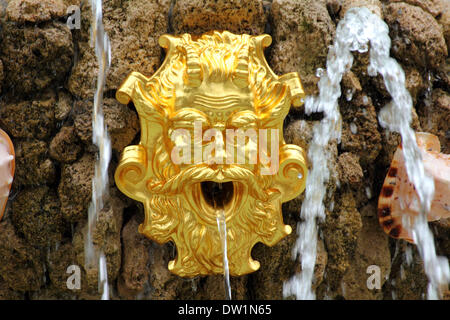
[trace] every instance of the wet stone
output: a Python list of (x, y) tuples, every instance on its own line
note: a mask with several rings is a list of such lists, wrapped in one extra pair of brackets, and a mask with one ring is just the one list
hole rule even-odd
[(39, 290), (44, 283), (44, 265), (42, 260), (40, 251), (27, 243), (27, 242), (18, 236), (14, 229), (13, 225), (4, 219), (0, 224), (0, 261), (3, 261), (0, 265), (0, 283), (4, 282), (4, 286), (17, 292), (23, 292)]
[(0, 60), (0, 94), (2, 91), (3, 87), (3, 83), (5, 76), (4, 72), (4, 68), (2, 60)]
[(351, 152), (359, 156), (362, 166), (376, 159), (382, 147), (380, 144), (381, 138), (378, 128), (378, 122), (375, 108), (368, 97), (363, 94), (355, 94), (351, 101), (344, 104), (346, 106), (341, 108), (342, 118), (343, 118), (341, 142), (341, 147), (343, 151)]
[(56, 135), (51, 142), (50, 145), (49, 153), (52, 159), (62, 162), (74, 162), (82, 152), (81, 142), (76, 134), (74, 127), (63, 127)]
[(29, 100), (17, 102), (0, 102), (0, 123), (4, 128), (10, 132), (13, 137), (20, 138), (47, 139), (53, 132), (55, 125), (55, 119), (54, 117), (56, 101), (53, 92), (46, 92), (44, 95), (34, 100)]
[(87, 211), (92, 195), (92, 178), (94, 174), (94, 168), (95, 158), (93, 154), (86, 153), (77, 161), (71, 164), (63, 164), (61, 172), (61, 181), (58, 188), (58, 193), (61, 203), (61, 210), (65, 219), (70, 222), (74, 222), (87, 218)]
[(381, 1), (377, 0), (343, 0), (342, 3), (342, 7), (340, 11), (339, 12), (340, 18), (343, 18), (348, 10), (351, 8), (360, 7), (364, 7), (368, 8), (371, 12), (379, 16), (380, 17), (382, 17), (382, 6)]
[(327, 10), (325, 2), (308, 0), (307, 1), (285, 0), (276, 0), (272, 2), (271, 16), (271, 20), (273, 28), (273, 41), (269, 63), (276, 74), (284, 74), (290, 72), (298, 72), (302, 81), (302, 84), (307, 94), (315, 94), (318, 92), (316, 86), (318, 79), (315, 74), (317, 68), (324, 68), (328, 50), (328, 45), (332, 44), (335, 31), (335, 26)]
[(447, 10), (449, 9), (448, 5), (449, 7), (448, 1), (446, 4), (446, 0), (392, 0), (389, 2), (403, 2), (411, 5), (420, 7), (420, 8), (429, 13), (434, 17), (437, 17), (442, 14)]
[[(343, 297), (347, 300), (358, 300), (362, 299), (373, 300), (373, 299), (380, 300), (384, 297), (381, 288), (386, 280), (386, 276), (389, 275), (391, 266), (391, 257), (388, 244), (388, 237), (379, 227), (378, 219), (374, 216), (370, 218), (362, 218), (362, 228), (358, 235), (357, 243), (355, 253), (351, 263), (344, 276), (343, 276), (341, 288)], [(371, 273), (367, 273), (371, 266), (374, 266), (380, 270), (380, 288), (369, 289), (367, 285), (367, 280)], [(375, 211), (375, 206), (372, 205), (372, 210)]]
[(240, 0), (222, 1), (200, 0), (182, 0), (176, 1), (172, 13), (172, 18), (171, 23), (174, 30), (175, 34), (189, 33), (198, 34), (202, 34), (208, 31), (216, 30), (219, 31), (226, 30), (233, 33), (240, 34), (244, 33), (251, 34), (263, 34), (267, 19), (262, 0)]
[(413, 65), (425, 69), (429, 68), (434, 69), (439, 69), (448, 53), (444, 37), (442, 28), (432, 15), (418, 7), (403, 3), (392, 3), (385, 7), (384, 15), (390, 30), (389, 35), (393, 39), (391, 52), (395, 58), (401, 61), (406, 65)]
[[(131, 143), (139, 129), (139, 124), (137, 114), (127, 106), (121, 104), (114, 99), (107, 98), (105, 99), (103, 108), (104, 110), (105, 120), (111, 140), (113, 150), (117, 151), (118, 153), (122, 152), (123, 148)], [(74, 123), (77, 135), (84, 143), (88, 145), (92, 143), (92, 112), (93, 104), (88, 102), (80, 101), (75, 103), (74, 118)]]
[(6, 11), (7, 19), (11, 21), (23, 23), (26, 22), (31, 22), (33, 23), (46, 21), (64, 16), (66, 11), (62, 0), (11, 0), (8, 4)]
[(357, 185), (362, 182), (364, 175), (361, 167), (359, 164), (359, 157), (351, 153), (346, 152), (340, 155), (338, 159), (339, 169), (339, 180), (340, 182), (352, 185)]
[[(121, 233), (123, 218), (123, 211), (124, 205), (122, 201), (115, 197), (111, 197), (106, 203), (104, 208), (98, 213), (97, 220), (91, 231), (93, 245), (96, 252), (101, 252), (105, 255), (107, 267), (108, 283), (114, 283), (118, 276), (121, 267), (122, 259)], [(77, 261), (79, 266), (84, 266), (83, 268), (86, 273), (87, 286), (88, 290), (96, 290), (98, 287), (98, 257), (94, 262), (94, 267), (89, 267), (85, 266), (86, 256), (85, 243), (88, 230), (87, 221), (78, 225), (73, 238), (73, 246)]]
[[(162, 50), (158, 43), (159, 37), (168, 31), (168, 15), (171, 1), (165, 0), (145, 0), (123, 1), (108, 0), (103, 2), (103, 22), (111, 43), (111, 64), (106, 83), (106, 91), (116, 90), (129, 74), (134, 70), (150, 77), (159, 67), (161, 60)], [(90, 44), (89, 37), (90, 33), (91, 9), (89, 3), (85, 3), (81, 11), (81, 29), (77, 45), (79, 49), (78, 63), (73, 66), (68, 82), (68, 89), (75, 96), (85, 99), (92, 98), (95, 92), (97, 71), (98, 67), (94, 51)]]
[[(70, 266), (75, 266), (79, 267), (77, 263), (73, 246), (70, 242), (68, 243), (63, 243), (57, 246), (56, 245), (52, 245), (49, 250), (49, 254), (47, 256), (47, 263), (49, 275), (50, 280), (52, 284), (59, 293), (69, 293), (73, 296), (79, 293), (81, 289), (69, 289), (67, 285), (67, 279), (75, 272), (68, 273), (67, 271)], [(80, 286), (82, 285), (82, 281), (80, 281)]]
[(149, 271), (148, 267), (150, 256), (150, 240), (146, 239), (143, 235), (138, 232), (139, 223), (142, 223), (136, 213), (125, 226), (122, 231), (123, 257), (121, 272), (119, 280), (120, 284), (119, 287), (121, 296), (128, 298), (133, 298), (137, 295), (145, 290), (145, 286), (149, 279)]
[(5, 84), (10, 93), (15, 96), (20, 95), (24, 96), (33, 94), (48, 87), (53, 83), (63, 83), (70, 70), (74, 53), (74, 48), (72, 40), (72, 35), (69, 29), (65, 24), (58, 22), (52, 22), (37, 28), (33, 26), (22, 26), (10, 22), (3, 24), (1, 31), (2, 43), (0, 50), (6, 76), (5, 79)]
[(46, 186), (24, 189), (16, 197), (12, 205), (13, 209), (12, 221), (18, 232), (23, 235), (28, 242), (32, 245), (46, 247), (53, 243), (61, 241), (62, 234), (67, 227), (64, 222), (60, 210), (60, 204), (56, 192)]
[(54, 182), (56, 178), (56, 169), (54, 163), (48, 156), (48, 145), (46, 142), (38, 140), (31, 139), (29, 140), (20, 140), (15, 143), (16, 161), (16, 170), (13, 185), (23, 185), (30, 186), (35, 185), (50, 184)]
[(419, 118), (423, 130), (431, 133), (437, 135), (440, 141), (443, 154), (444, 153), (450, 153), (450, 94), (447, 92), (440, 89), (435, 89), (431, 95), (431, 103), (422, 105), (418, 109)]
[(69, 115), (72, 110), (72, 107), (73, 103), (72, 98), (70, 94), (62, 90), (58, 92), (58, 100), (57, 104), (55, 108), (55, 119), (59, 121), (62, 121), (66, 119)]
[(357, 246), (358, 234), (363, 226), (360, 213), (358, 212), (354, 198), (351, 192), (345, 191), (335, 197), (337, 202), (334, 212), (327, 213), (326, 219), (322, 226), (324, 239), (328, 254), (328, 262), (326, 270), (327, 275), (326, 280), (331, 287), (336, 288), (338, 287), (346, 271), (353, 262), (353, 258)]

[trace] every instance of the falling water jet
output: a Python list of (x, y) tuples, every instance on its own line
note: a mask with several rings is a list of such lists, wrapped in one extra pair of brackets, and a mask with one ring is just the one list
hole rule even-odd
[(110, 64), (111, 56), (110, 43), (102, 22), (102, 0), (91, 0), (92, 14), (91, 39), (91, 45), (95, 45), (95, 52), (98, 63), (98, 71), (96, 92), (94, 97), (93, 120), (93, 144), (97, 146), (99, 151), (98, 158), (95, 164), (95, 172), (92, 184), (92, 201), (89, 207), (88, 214), (88, 229), (85, 244), (85, 268), (95, 268), (95, 260), (98, 260), (99, 276), (99, 291), (102, 283), (102, 299), (109, 299), (108, 285), (107, 280), (106, 258), (103, 252), (96, 252), (92, 240), (92, 232), (98, 219), (99, 213), (104, 208), (104, 202), (108, 197), (108, 167), (111, 157), (111, 142), (108, 135), (103, 112), (103, 95), (107, 74)]
[[(334, 139), (340, 142), (341, 132), (341, 117), (337, 101), (341, 95), (340, 82), (344, 73), (349, 69), (353, 62), (353, 57), (350, 51), (350, 44), (341, 37), (337, 37), (334, 45), (329, 52), (327, 62), (327, 69), (322, 73), (318, 85), (320, 93), (318, 97), (308, 96), (305, 100), (305, 111), (308, 115), (313, 112), (323, 112), (324, 116), (320, 123), (316, 124), (313, 129), (313, 139), (309, 147), (308, 155), (312, 168), (307, 178), (306, 184), (305, 197), (301, 210), (301, 217), (304, 221), (297, 225), (298, 238), (292, 252), (293, 259), (301, 258), (302, 272), (296, 274), (283, 285), (283, 293), (285, 297), (293, 295), (298, 299), (315, 299), (315, 294), (312, 289), (312, 284), (314, 273), (314, 268), (317, 252), (317, 244), (318, 230), (316, 220), (325, 220), (325, 213), (324, 200), (326, 193), (326, 184), (330, 177), (330, 171), (327, 164), (331, 156), (327, 149), (329, 143)], [(343, 28), (338, 26), (337, 35), (340, 34), (338, 30)]]
[(301, 257), (302, 272), (293, 276), (283, 287), (283, 296), (295, 295), (296, 299), (315, 299), (315, 294), (311, 288), (316, 257), (317, 231), (316, 219), (325, 220), (324, 200), (326, 191), (326, 183), (331, 175), (327, 165), (330, 155), (326, 149), (329, 142), (335, 139), (339, 142), (341, 134), (341, 120), (337, 100), (341, 95), (340, 82), (344, 73), (349, 70), (353, 62), (351, 51), (367, 52), (370, 40), (370, 64), (367, 71), (370, 76), (382, 75), (386, 87), (393, 100), (380, 111), (379, 118), (380, 124), (392, 131), (401, 132), (403, 148), (408, 176), (416, 188), (419, 195), (422, 214), (411, 227), (414, 239), (424, 262), (424, 268), (430, 282), (429, 286), (428, 299), (439, 298), (438, 286), (449, 282), (450, 274), (447, 258), (437, 257), (432, 235), (425, 218), (434, 194), (434, 184), (432, 179), (425, 174), (420, 152), (417, 146), (414, 133), (410, 126), (411, 120), (412, 100), (405, 86), (404, 72), (395, 60), (389, 57), (390, 45), (389, 30), (385, 22), (366, 8), (351, 8), (337, 26), (335, 41), (328, 54), (326, 72), (322, 75), (318, 84), (319, 97), (307, 97), (305, 104), (305, 113), (324, 112), (324, 119), (313, 128), (313, 139), (309, 149), (308, 156), (312, 164), (312, 169), (306, 183), (305, 198), (301, 210), (301, 217), (304, 221), (297, 226), (298, 238), (292, 253), (294, 259)]
[[(227, 251), (227, 233), (225, 213), (223, 208), (225, 204), (227, 197), (223, 195), (230, 192), (225, 191), (222, 183), (210, 183), (207, 185), (202, 185), (202, 187), (207, 187), (211, 192), (211, 201), (213, 206), (216, 211), (216, 218), (219, 235), (220, 236), (223, 259), (224, 284), (225, 290), (225, 295), (227, 300), (231, 300), (231, 290), (228, 258)], [(216, 193), (220, 193), (218, 197), (216, 197)], [(208, 194), (207, 192), (204, 192), (204, 196)]]
[(99, 272), (98, 291), (103, 293), (101, 299), (104, 300), (109, 300), (109, 289), (107, 275), (107, 269), (106, 258), (103, 252), (101, 252), (99, 258), (99, 264), (98, 269), (99, 267)]
[(231, 300), (231, 290), (229, 270), (229, 266), (227, 252), (227, 231), (224, 211), (225, 210), (221, 209), (217, 211), (217, 217), (216, 217), (218, 229), (219, 230), (222, 249), (223, 255), (223, 264), (224, 276), (225, 294), (227, 300)]
[(410, 125), (412, 121), (412, 99), (405, 86), (405, 76), (401, 67), (394, 59), (389, 57), (390, 41), (387, 25), (376, 16), (363, 10), (362, 14), (368, 16), (368, 27), (367, 34), (371, 36), (370, 67), (382, 75), (386, 88), (393, 100), (380, 110), (379, 117), (380, 124), (392, 131), (399, 132), (402, 138), (402, 148), (408, 177), (415, 187), (420, 203), (420, 213), (413, 223), (407, 220), (403, 222), (411, 232), (420, 254), (424, 263), (424, 270), (429, 280), (428, 291), (428, 299), (440, 299), (439, 287), (450, 283), (450, 270), (447, 258), (437, 256), (433, 236), (427, 222), (427, 214), (430, 209), (434, 194), (434, 179), (428, 175), (425, 170), (420, 150), (417, 144), (415, 132)]

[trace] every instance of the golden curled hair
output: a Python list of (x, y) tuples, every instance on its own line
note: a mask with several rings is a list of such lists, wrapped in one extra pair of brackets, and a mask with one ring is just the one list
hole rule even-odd
[(161, 114), (165, 118), (175, 96), (176, 83), (180, 83), (180, 79), (188, 87), (199, 87), (203, 81), (207, 80), (211, 82), (221, 82), (230, 80), (239, 88), (249, 87), (255, 97), (255, 113), (260, 117), (278, 119), (285, 117), (290, 108), (289, 89), (268, 67), (263, 54), (261, 49), (269, 45), (271, 41), (269, 36), (265, 35), (261, 36), (237, 35), (227, 32), (214, 32), (210, 34), (206, 34), (194, 41), (190, 34), (185, 34), (180, 37), (165, 35), (160, 38), (160, 44), (166, 49), (168, 57), (162, 66), (152, 78), (145, 82), (145, 88), (143, 92)]

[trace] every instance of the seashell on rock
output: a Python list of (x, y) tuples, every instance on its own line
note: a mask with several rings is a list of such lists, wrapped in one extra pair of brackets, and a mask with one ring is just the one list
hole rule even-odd
[[(412, 237), (403, 225), (403, 219), (404, 215), (409, 215), (412, 220), (419, 214), (420, 209), (419, 198), (415, 190), (413, 183), (408, 179), (401, 144), (397, 149), (395, 153), (380, 193), (378, 205), (378, 217), (380, 224), (386, 233), (393, 238), (398, 238), (413, 242)], [(422, 155), (425, 170), (429, 175), (433, 177), (435, 185), (435, 192), (431, 207), (427, 217), (428, 221), (450, 218), (450, 154), (446, 154), (440, 153), (440, 143), (438, 137), (429, 133), (416, 133), (417, 142)]]
[(15, 156), (13, 143), (9, 137), (4, 131), (0, 129), (0, 219), (1, 219), (5, 210), (11, 186), (12, 185), (15, 167)]

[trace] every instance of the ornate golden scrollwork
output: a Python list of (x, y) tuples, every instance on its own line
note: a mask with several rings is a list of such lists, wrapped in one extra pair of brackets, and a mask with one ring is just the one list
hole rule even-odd
[(140, 144), (124, 148), (115, 176), (116, 185), (127, 196), (143, 203), (145, 210), (145, 221), (139, 227), (140, 232), (161, 244), (172, 240), (177, 248), (177, 256), (168, 266), (171, 271), (181, 276), (191, 276), (223, 273), (223, 255), (217, 221), (218, 210), (223, 210), (227, 227), (228, 258), (230, 275), (242, 275), (259, 270), (259, 263), (251, 258), (251, 249), (259, 241), (271, 247), (291, 232), (291, 227), (283, 223), (281, 204), (296, 197), (304, 190), (307, 173), (307, 163), (304, 150), (298, 146), (286, 144), (283, 137), (283, 121), (292, 105), (300, 106), (304, 93), (297, 73), (290, 73), (280, 77), (274, 74), (266, 62), (263, 49), (271, 44), (271, 36), (234, 35), (228, 32), (213, 32), (194, 39), (188, 33), (178, 37), (165, 35), (158, 40), (167, 53), (161, 68), (150, 78), (133, 71), (119, 89), (116, 98), (125, 105), (132, 100), (140, 117), (141, 133)]

